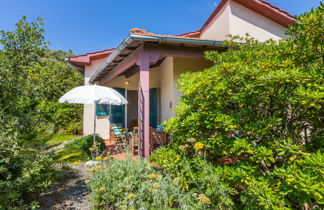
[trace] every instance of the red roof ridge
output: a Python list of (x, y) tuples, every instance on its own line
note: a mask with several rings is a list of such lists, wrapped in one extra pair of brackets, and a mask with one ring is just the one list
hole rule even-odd
[(201, 34), (200, 33), (199, 31), (189, 32), (184, 34), (176, 35), (157, 34), (155, 33), (149, 32), (146, 30), (144, 29), (134, 28), (130, 30), (130, 33), (133, 34), (149, 35), (152, 36), (167, 37), (178, 38), (195, 39), (201, 39), (195, 33)]
[(79, 55), (71, 56), (67, 57), (70, 58), (75, 58), (83, 56), (88, 56), (94, 54), (103, 53), (107, 53), (111, 52), (116, 48), (110, 48), (112, 49), (107, 49), (99, 51), (92, 52)]

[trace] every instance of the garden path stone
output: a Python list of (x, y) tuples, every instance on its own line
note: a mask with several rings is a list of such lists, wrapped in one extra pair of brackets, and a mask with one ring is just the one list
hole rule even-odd
[(92, 209), (88, 202), (88, 192), (84, 181), (88, 176), (87, 166), (83, 162), (78, 165), (68, 164), (68, 166), (76, 170), (78, 173), (68, 172), (64, 173), (64, 180), (56, 184), (52, 187), (46, 192), (41, 195), (40, 202), (40, 210), (50, 210), (48, 209), (55, 210), (87, 210)]

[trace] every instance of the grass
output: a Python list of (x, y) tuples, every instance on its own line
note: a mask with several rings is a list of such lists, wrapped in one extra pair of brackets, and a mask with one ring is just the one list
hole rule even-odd
[(56, 146), (57, 146), (67, 141), (69, 141), (79, 136), (76, 135), (56, 135), (46, 141), (44, 144), (46, 149)]
[(88, 156), (84, 155), (83, 153), (79, 151), (80, 152), (75, 152), (67, 154), (67, 152), (63, 150), (59, 150), (61, 151), (56, 152), (54, 156), (54, 157), (58, 162), (62, 162), (63, 161), (69, 163), (77, 161), (86, 161), (88, 160)]
[(40, 146), (44, 148), (44, 149), (48, 149), (52, 147), (57, 146), (67, 141), (69, 141), (77, 137), (78, 137), (78, 135), (62, 134), (58, 134), (52, 135), (45, 133), (39, 135), (33, 139), (29, 141), (30, 144), (34, 146)]
[[(59, 162), (65, 162), (69, 163), (77, 161), (86, 161), (90, 160), (90, 153), (89, 149), (93, 144), (93, 135), (88, 135), (90, 136), (79, 137), (81, 138), (76, 138), (72, 141), (64, 145), (64, 147), (60, 150), (56, 151), (54, 154), (54, 160), (58, 161)], [(100, 149), (103, 149), (103, 139), (98, 136), (97, 137), (97, 142), (98, 142), (100, 146), (101, 144)]]

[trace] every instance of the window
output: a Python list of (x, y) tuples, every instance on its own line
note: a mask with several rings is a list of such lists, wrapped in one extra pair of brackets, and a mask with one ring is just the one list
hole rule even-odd
[(109, 105), (107, 104), (96, 104), (96, 115), (102, 116), (103, 115), (109, 115)]

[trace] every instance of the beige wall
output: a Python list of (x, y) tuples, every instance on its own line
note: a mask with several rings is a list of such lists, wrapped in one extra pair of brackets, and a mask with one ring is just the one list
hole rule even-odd
[(174, 58), (170, 57), (167, 57), (162, 63), (160, 66), (160, 96), (161, 104), (160, 102), (161, 108), (160, 107), (161, 113), (161, 122), (162, 122), (169, 118), (173, 116), (174, 98), (174, 85), (173, 72), (173, 68)]
[(183, 95), (183, 93), (178, 91), (178, 85), (177, 81), (182, 73), (189, 72), (194, 72), (201, 71), (212, 66), (214, 64), (213, 63), (202, 58), (203, 59), (197, 59), (179, 58), (175, 58), (174, 61), (174, 86), (175, 87), (174, 94), (174, 102), (177, 103), (179, 102), (179, 97)]
[(229, 21), (231, 13), (229, 5), (229, 3), (228, 1), (225, 5), (215, 18), (214, 17), (213, 23), (209, 24), (209, 25), (204, 31), (201, 35), (201, 39), (214, 40), (221, 41), (225, 40), (226, 35), (230, 33), (229, 30)]
[(201, 36), (202, 39), (209, 39), (221, 41), (225, 40), (228, 34), (243, 36), (247, 33), (259, 40), (264, 41), (271, 38), (271, 39), (278, 40), (286, 37), (285, 32), (285, 27), (265, 17), (260, 14), (253, 11), (232, 0), (229, 0), (222, 9), (219, 13), (209, 25), (203, 32)]
[(174, 112), (173, 112), (175, 108), (177, 103), (179, 102), (179, 97), (183, 94), (178, 91), (177, 85), (177, 81), (181, 74), (187, 72), (194, 72), (203, 70), (209, 67), (213, 64), (203, 59), (181, 58), (176, 58), (168, 57), (163, 62), (160, 67), (160, 81), (161, 87), (160, 85), (161, 113), (161, 122), (166, 120), (173, 116), (174, 116)]
[(285, 27), (247, 8), (235, 2), (231, 1), (230, 8), (231, 8), (230, 25), (230, 34), (234, 35), (245, 36), (245, 33), (249, 33), (253, 37), (261, 41), (265, 41), (270, 38), (276, 40), (286, 37), (285, 32)]

